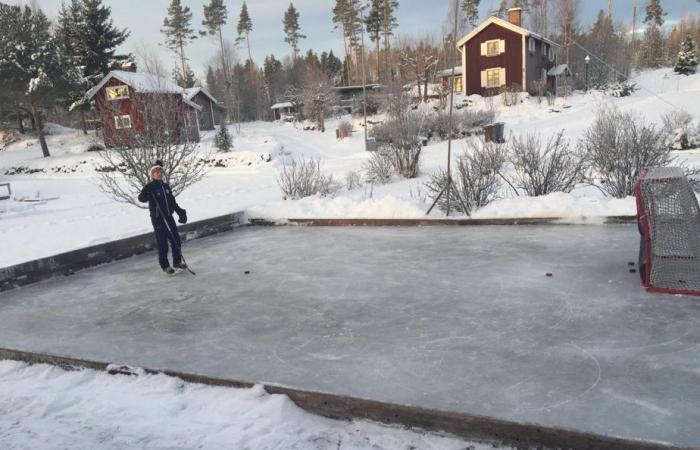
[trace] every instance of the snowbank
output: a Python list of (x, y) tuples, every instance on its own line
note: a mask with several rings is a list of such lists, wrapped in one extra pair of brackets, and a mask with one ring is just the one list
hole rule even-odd
[(431, 434), (425, 434), (359, 421), (349, 422), (335, 421), (310, 414), (300, 409), (287, 396), (267, 394), (260, 385), (249, 389), (233, 389), (191, 384), (165, 375), (115, 376), (90, 370), (66, 371), (52, 366), (42, 365), (29, 366), (16, 361), (0, 361), (0, 447), (9, 449), (80, 450), (102, 450), (132, 448), (205, 449), (363, 449), (393, 449), (404, 448), (463, 449), (469, 445), (476, 450), (484, 450), (492, 447)]

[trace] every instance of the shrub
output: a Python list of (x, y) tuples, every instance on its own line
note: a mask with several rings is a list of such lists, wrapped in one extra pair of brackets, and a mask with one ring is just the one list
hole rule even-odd
[(228, 152), (233, 147), (233, 143), (232, 138), (226, 126), (222, 124), (219, 129), (215, 136), (215, 141), (214, 139), (215, 146), (219, 152)]
[[(506, 153), (503, 146), (488, 142), (481, 139), (468, 140), (468, 146), (457, 158), (453, 183), (449, 196), (450, 208), (468, 215), (477, 209), (486, 205), (496, 199), (501, 188), (503, 179), (501, 169), (506, 160)], [(444, 170), (431, 177), (431, 181), (426, 184), (430, 197), (434, 200), (446, 186), (447, 180), (447, 174)], [(448, 197), (444, 193), (437, 204), (442, 210), (446, 210)]]
[(504, 106), (515, 106), (520, 102), (521, 86), (515, 83), (507, 86), (503, 86), (501, 89), (502, 102)]
[(360, 174), (356, 171), (351, 171), (346, 173), (345, 178), (345, 185), (347, 190), (354, 190), (359, 188), (363, 186)]
[(608, 95), (615, 97), (625, 97), (630, 95), (637, 90), (636, 83), (623, 82), (615, 83), (607, 86), (604, 90)]
[(509, 144), (509, 158), (515, 170), (511, 183), (514, 187), (523, 191), (530, 196), (537, 196), (546, 195), (553, 192), (570, 192), (579, 182), (583, 181), (586, 160), (580, 151), (573, 151), (570, 147), (568, 141), (563, 138), (563, 130), (543, 142), (539, 134), (528, 134), (524, 136), (514, 137)]
[[(495, 118), (495, 111), (491, 110), (479, 110), (466, 109), (453, 111), (453, 121), (454, 125), (453, 137), (462, 137), (468, 135), (474, 130), (482, 127), (487, 124), (492, 123)], [(448, 140), (450, 127), (449, 118), (449, 113), (444, 111), (439, 111), (434, 114), (431, 114), (426, 117), (424, 127), (429, 137), (440, 140)]]
[(621, 198), (632, 195), (635, 181), (644, 167), (668, 167), (672, 159), (662, 131), (658, 130), (653, 124), (646, 123), (642, 117), (632, 112), (621, 112), (615, 109), (601, 109), (597, 114), (593, 124), (584, 134), (579, 143), (581, 150), (585, 152), (590, 161), (591, 167), (600, 182), (596, 186), (606, 194), (614, 197)]
[(353, 126), (350, 122), (346, 121), (342, 121), (338, 126), (338, 130), (339, 136), (340, 139), (344, 139), (346, 137), (350, 136), (353, 130)]
[(691, 114), (684, 110), (673, 110), (666, 114), (662, 115), (662, 128), (666, 138), (666, 142), (669, 147), (676, 150), (683, 150), (697, 147), (700, 143), (700, 129), (693, 124), (693, 118)]
[(292, 159), (289, 163), (284, 165), (277, 178), (277, 182), (283, 194), (283, 199), (298, 199), (318, 194), (322, 196), (326, 196), (332, 194), (337, 188), (331, 175), (327, 176), (322, 173), (319, 160), (307, 160), (302, 156), (300, 160)]
[(394, 170), (391, 160), (385, 152), (381, 150), (371, 153), (369, 160), (364, 163), (363, 168), (365, 175), (365, 182), (372, 184), (385, 184), (390, 180)]

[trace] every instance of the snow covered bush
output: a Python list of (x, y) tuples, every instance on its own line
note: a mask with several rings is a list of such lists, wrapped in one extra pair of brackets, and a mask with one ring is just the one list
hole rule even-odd
[(370, 155), (370, 158), (364, 163), (363, 168), (365, 175), (365, 182), (372, 184), (387, 184), (394, 172), (392, 162), (386, 153), (382, 150), (378, 150)]
[(214, 142), (215, 146), (219, 152), (229, 152), (233, 146), (233, 141), (231, 136), (226, 126), (222, 124), (220, 127), (218, 132), (216, 133)]
[(563, 136), (563, 130), (552, 136), (545, 142), (539, 134), (535, 133), (513, 137), (508, 145), (509, 159), (516, 171), (509, 181), (515, 188), (530, 196), (540, 196), (555, 192), (570, 192), (583, 178), (586, 165), (586, 158), (580, 151), (571, 149), (568, 141)]
[(608, 95), (615, 97), (625, 97), (630, 95), (637, 90), (636, 84), (624, 81), (608, 85), (604, 88), (604, 92)]
[[(453, 185), (449, 195), (450, 209), (458, 211), (468, 215), (478, 208), (485, 206), (497, 198), (502, 185), (501, 169), (507, 158), (504, 146), (485, 141), (480, 138), (467, 140), (467, 149), (458, 155), (453, 176)], [(447, 181), (447, 174), (444, 170), (432, 176), (430, 181), (425, 185), (429, 192), (429, 196), (433, 201), (445, 188)], [(442, 210), (446, 210), (448, 197), (444, 193), (437, 204)]]
[[(495, 118), (495, 111), (491, 110), (480, 110), (465, 109), (453, 111), (453, 137), (461, 137), (469, 134), (473, 131), (493, 122)], [(441, 140), (448, 140), (450, 127), (449, 114), (444, 111), (436, 111), (438, 112), (426, 116), (424, 127), (431, 138)]]
[(684, 150), (700, 146), (700, 122), (697, 127), (693, 122), (693, 116), (685, 110), (673, 110), (662, 116), (663, 129), (666, 139), (667, 145), (674, 150)]
[(331, 175), (327, 176), (321, 172), (320, 160), (311, 159), (307, 160), (302, 156), (299, 160), (293, 159), (288, 163), (284, 165), (277, 177), (277, 181), (278, 185), (282, 191), (284, 200), (295, 200), (314, 195), (328, 196), (338, 189)]
[(586, 130), (579, 143), (581, 151), (585, 152), (591, 164), (592, 174), (600, 183), (595, 183), (593, 179), (588, 180), (606, 194), (618, 198), (624, 198), (633, 194), (634, 182), (644, 167), (667, 167), (672, 161), (671, 151), (667, 145), (663, 131), (648, 123), (639, 115), (633, 112), (622, 112), (616, 109), (600, 109), (597, 114), (592, 125)]

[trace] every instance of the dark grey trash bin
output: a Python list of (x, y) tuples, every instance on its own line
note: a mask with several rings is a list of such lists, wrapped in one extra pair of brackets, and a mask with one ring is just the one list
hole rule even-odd
[(498, 143), (504, 143), (505, 141), (505, 123), (501, 122), (498, 122), (493, 124), (493, 140)]
[(376, 151), (377, 149), (377, 143), (375, 138), (369, 137), (366, 141), (366, 150), (369, 151)]

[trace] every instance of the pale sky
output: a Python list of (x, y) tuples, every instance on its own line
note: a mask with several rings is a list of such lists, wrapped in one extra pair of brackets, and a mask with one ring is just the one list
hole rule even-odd
[[(160, 44), (165, 40), (160, 31), (170, 0), (103, 0), (103, 4), (111, 7), (115, 26), (129, 29), (131, 34), (121, 50), (134, 53), (138, 47), (145, 47), (158, 53), (165, 64), (172, 66), (176, 56)], [(282, 18), (290, 0), (246, 0), (254, 28), (251, 37), (253, 57), (260, 64), (266, 55), (274, 53), (278, 60), (291, 53), (290, 46), (283, 41)], [(304, 53), (310, 48), (319, 53), (332, 49), (338, 57), (343, 58), (343, 45), (339, 30), (333, 30), (332, 15), (333, 0), (293, 0), (300, 15), (301, 32), (307, 36), (300, 45)], [(399, 26), (397, 35), (422, 35), (430, 32), (439, 39), (445, 17), (454, 0), (401, 0), (397, 14)], [(187, 48), (186, 53), (197, 76), (203, 78), (206, 63), (216, 56), (217, 43), (207, 37), (198, 39)], [(662, 5), (668, 13), (667, 22), (674, 22), (687, 13), (700, 11), (700, 7), (696, 0), (662, 0)], [(229, 12), (226, 36), (231, 42), (236, 38), (235, 29), (243, 0), (224, 0)], [(616, 21), (631, 22), (632, 0), (613, 0), (613, 16)], [(592, 22), (599, 9), (607, 9), (608, 0), (583, 0), (583, 13), (585, 22)], [(193, 27), (202, 30), (203, 6), (209, 0), (182, 0), (183, 5), (189, 6), (193, 13)], [(55, 18), (62, 0), (37, 0), (38, 4), (50, 18)], [(481, 15), (482, 20), (497, 6), (498, 0), (482, 0)], [(241, 58), (245, 58), (247, 50), (241, 48), (238, 53)], [(17, 0), (0, 0), (16, 4)], [(643, 6), (646, 0), (638, 0), (638, 4)]]

